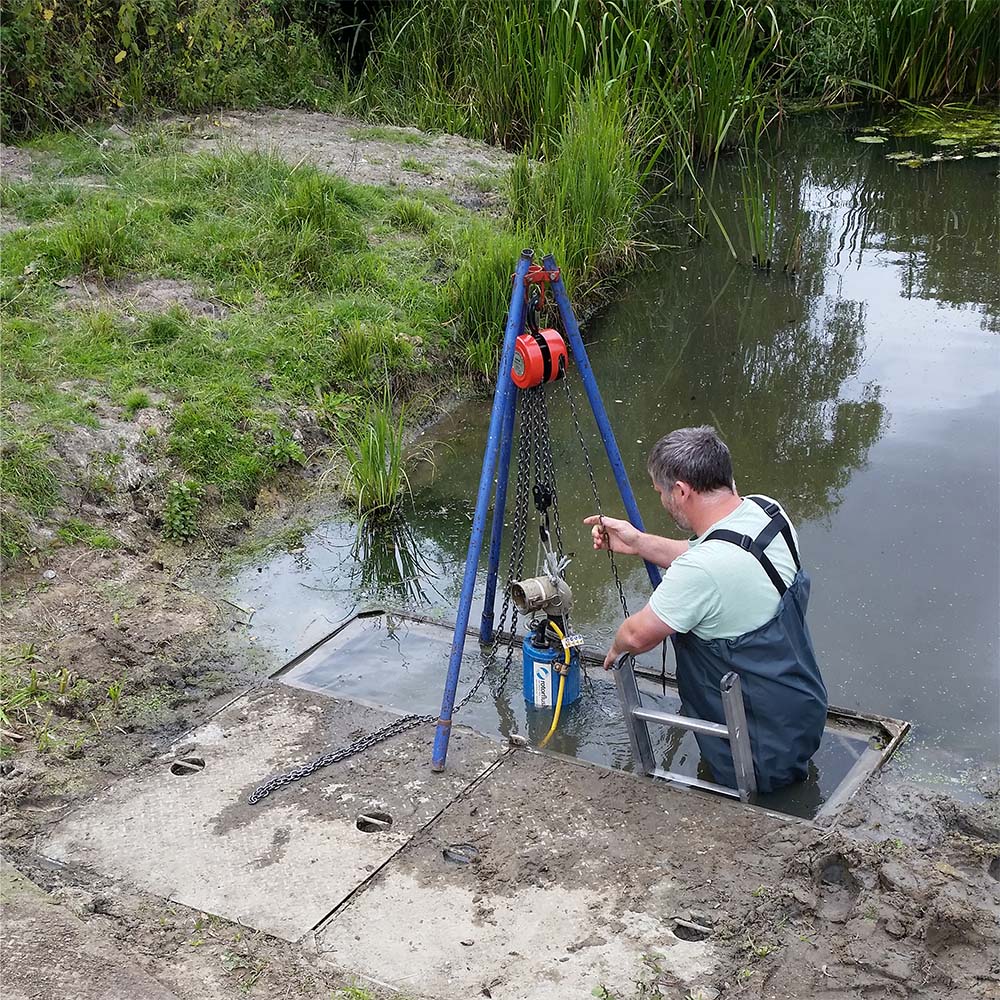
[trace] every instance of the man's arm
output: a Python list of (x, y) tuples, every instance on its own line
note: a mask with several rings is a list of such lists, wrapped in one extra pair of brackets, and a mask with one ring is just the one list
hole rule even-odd
[(637, 554), (645, 560), (665, 569), (669, 567), (675, 558), (688, 551), (689, 545), (688, 540), (678, 540), (642, 532), (640, 536)]
[(689, 544), (687, 540), (676, 540), (640, 531), (626, 520), (597, 515), (593, 515), (584, 519), (584, 523), (591, 526), (594, 548), (600, 550), (610, 547), (613, 552), (640, 556), (641, 558), (662, 568), (668, 568), (673, 560), (688, 550)]
[(676, 631), (660, 619), (647, 604), (643, 609), (625, 619), (616, 634), (613, 644), (604, 661), (604, 669), (610, 669), (617, 658), (626, 652), (636, 654), (650, 650), (659, 644), (668, 636)]

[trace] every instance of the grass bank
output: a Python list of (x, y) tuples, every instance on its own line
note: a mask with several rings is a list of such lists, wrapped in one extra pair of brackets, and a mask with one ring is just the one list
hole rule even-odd
[[(397, 466), (402, 440), (399, 406), (411, 421), (434, 410), (441, 392), (469, 387), (473, 364), (492, 368), (494, 355), (478, 348), (502, 325), (516, 251), (535, 234), (528, 224), (464, 210), (435, 190), (416, 194), (358, 184), (265, 154), (238, 152), (196, 156), (181, 150), (180, 138), (158, 129), (133, 135), (54, 133), (33, 143), (38, 165), (29, 179), (4, 182), (0, 191), (5, 216), (19, 227), (3, 236), (4, 273), (0, 290), (5, 333), (3, 555), (14, 559), (41, 540), (40, 525), (62, 532), (51, 541), (82, 540), (96, 547), (112, 546), (130, 493), (149, 525), (171, 540), (184, 541), (212, 522), (239, 522), (265, 485), (288, 467), (323, 467), (333, 452), (357, 453), (370, 425), (383, 427), (380, 448)], [(367, 483), (348, 479), (349, 490), (363, 500)]]

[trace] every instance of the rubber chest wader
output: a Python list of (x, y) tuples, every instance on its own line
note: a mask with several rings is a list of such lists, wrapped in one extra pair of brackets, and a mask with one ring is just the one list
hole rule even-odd
[[(755, 539), (723, 528), (710, 532), (701, 543), (717, 540), (737, 545), (757, 560), (781, 596), (776, 615), (761, 627), (736, 638), (704, 640), (689, 632), (672, 636), (677, 662), (677, 679), (683, 714), (725, 724), (719, 682), (731, 670), (740, 676), (759, 793), (765, 793), (806, 778), (808, 761), (820, 745), (827, 714), (827, 693), (819, 671), (805, 618), (811, 581), (801, 565), (790, 527), (777, 504), (750, 496), (772, 519)], [(716, 737), (698, 735), (698, 743), (718, 782), (737, 786), (728, 742)], [(784, 537), (798, 571), (788, 587), (764, 552), (779, 532)]]

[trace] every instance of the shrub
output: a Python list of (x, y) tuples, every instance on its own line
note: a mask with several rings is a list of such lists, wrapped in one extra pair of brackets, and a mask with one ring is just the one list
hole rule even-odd
[(315, 103), (325, 95), (317, 81), (330, 70), (315, 35), (301, 24), (277, 25), (272, 11), (279, 6), (266, 0), (187, 0), (183, 5), (152, 0), (89, 0), (85, 3), (32, 0), (11, 0), (0, 21), (0, 47), (3, 51), (2, 123), (5, 130), (23, 131), (121, 110), (144, 114), (155, 104), (186, 110), (241, 103), (286, 102)]

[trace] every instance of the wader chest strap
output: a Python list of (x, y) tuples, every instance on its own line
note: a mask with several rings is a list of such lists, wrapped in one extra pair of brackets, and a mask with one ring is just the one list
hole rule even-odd
[(734, 544), (753, 555), (765, 571), (780, 595), (784, 594), (787, 589), (786, 585), (778, 572), (756, 540), (727, 529), (717, 529), (706, 536), (702, 543), (712, 540), (722, 540)]
[(771, 518), (770, 523), (754, 538), (726, 529), (718, 529), (708, 534), (703, 541), (722, 540), (736, 545), (753, 555), (765, 571), (781, 597), (786, 592), (787, 586), (764, 551), (780, 532), (789, 549), (797, 570), (801, 568), (799, 557), (789, 524), (777, 504), (756, 496), (747, 497), (759, 505)]
[[(790, 526), (782, 514), (779, 506), (758, 496), (751, 495), (747, 497), (761, 507), (768, 516), (772, 518), (771, 524), (766, 527), (762, 533), (758, 535), (756, 541), (765, 549), (779, 530), (785, 541), (797, 570), (801, 568), (801, 562)], [(778, 526), (775, 530), (776, 521)], [(763, 541), (766, 535), (767, 540)]]

